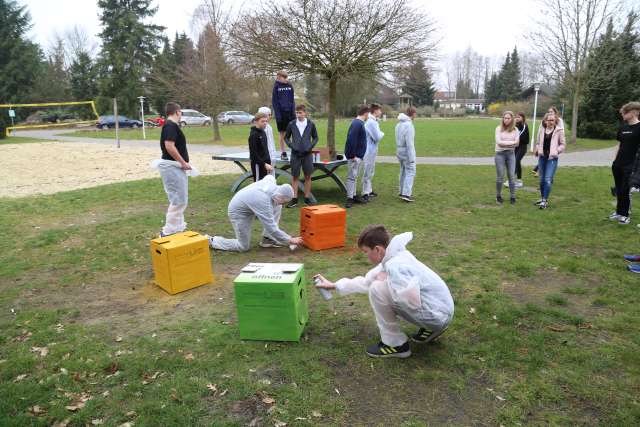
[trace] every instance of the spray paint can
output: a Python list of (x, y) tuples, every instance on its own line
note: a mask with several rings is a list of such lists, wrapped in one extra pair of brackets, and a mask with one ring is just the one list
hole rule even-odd
[(316, 288), (321, 293), (322, 297), (326, 300), (331, 300), (332, 296), (331, 292), (327, 289), (318, 287), (318, 286), (321, 282), (321, 280), (319, 277), (315, 277), (314, 280), (314, 284)]

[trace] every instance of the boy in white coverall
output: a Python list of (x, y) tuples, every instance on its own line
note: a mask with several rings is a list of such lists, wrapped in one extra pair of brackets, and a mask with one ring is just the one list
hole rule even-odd
[[(268, 122), (264, 130), (267, 136), (267, 142), (269, 154), (271, 161), (270, 165), (274, 168), (270, 172), (271, 175), (275, 176), (275, 172), (277, 156), (277, 153), (275, 145), (275, 140), (272, 128)], [(272, 113), (270, 108), (266, 107), (261, 107), (258, 109), (258, 113), (267, 114), (267, 120), (270, 121)]]
[(231, 251), (246, 252), (250, 249), (251, 232), (253, 220), (257, 217), (263, 225), (263, 236), (260, 246), (265, 248), (272, 247), (280, 247), (286, 244), (295, 245), (302, 245), (302, 237), (292, 237), (278, 228), (282, 210), (282, 205), (290, 201), (293, 196), (293, 189), (289, 184), (277, 185), (275, 179), (272, 175), (267, 175), (262, 179), (244, 188), (235, 194), (228, 206), (228, 216), (236, 235), (236, 239), (228, 239), (218, 236), (206, 236), (209, 240), (209, 246), (213, 249)]
[(160, 173), (165, 191), (169, 201), (169, 205), (166, 215), (165, 224), (160, 233), (161, 237), (184, 231), (187, 226), (184, 220), (184, 215), (188, 202), (188, 179), (186, 171), (193, 169), (189, 164), (189, 157), (186, 144), (186, 139), (179, 125), (182, 113), (180, 105), (173, 102), (168, 102), (165, 107), (165, 111), (167, 119), (161, 131), (160, 146), (162, 153), (162, 159), (154, 162)]
[(379, 143), (384, 136), (384, 132), (381, 132), (378, 120), (381, 118), (382, 112), (380, 105), (373, 103), (370, 107), (370, 112), (367, 120), (365, 123), (365, 128), (367, 139), (367, 146), (366, 153), (363, 160), (364, 167), (363, 182), (363, 189), (362, 191), (363, 197), (367, 202), (370, 198), (378, 196), (372, 189), (372, 181), (375, 171), (375, 164)]
[(380, 342), (367, 347), (366, 354), (372, 357), (394, 357), (405, 358), (411, 355), (408, 336), (401, 329), (398, 317), (421, 328), (411, 338), (414, 342), (426, 343), (434, 340), (444, 332), (453, 318), (454, 310), (454, 303), (448, 287), (438, 275), (414, 257), (405, 247), (413, 238), (412, 232), (407, 232), (396, 236), (392, 239), (383, 225), (370, 225), (359, 235), (358, 246), (367, 256), (369, 261), (376, 266), (367, 273), (365, 277), (359, 276), (352, 279), (344, 278), (332, 283), (319, 274), (320, 283), (316, 287), (337, 290), (338, 294), (345, 295), (352, 293), (368, 293), (370, 302), (375, 315), (381, 338)]
[(416, 173), (416, 157), (414, 140), (415, 138), (415, 130), (412, 122), (417, 114), (417, 110), (413, 107), (409, 107), (405, 113), (400, 113), (398, 117), (399, 122), (395, 127), (397, 157), (400, 163), (399, 192), (399, 198), (407, 202), (414, 202), (415, 200), (412, 196), (412, 189), (414, 180)]

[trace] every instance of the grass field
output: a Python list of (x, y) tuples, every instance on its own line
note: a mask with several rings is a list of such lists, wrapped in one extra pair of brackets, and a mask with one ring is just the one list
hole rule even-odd
[[(491, 119), (470, 119), (452, 120), (430, 119), (419, 119), (415, 121), (416, 133), (416, 152), (418, 156), (463, 156), (467, 157), (484, 156), (492, 156), (494, 152), (494, 131), (499, 121)], [(249, 130), (249, 125), (234, 125), (230, 126), (221, 126), (222, 141), (217, 143), (232, 146), (246, 146)], [(379, 149), (380, 155), (395, 155), (395, 130), (396, 120), (389, 120), (381, 123), (381, 130), (386, 134)], [(186, 127), (185, 134), (189, 144), (209, 144), (213, 143), (212, 129), (200, 127)], [(568, 146), (568, 151), (588, 150), (611, 147), (616, 141), (607, 141), (587, 139), (580, 139), (577, 144)], [(338, 151), (343, 151), (350, 120), (338, 120), (336, 131), (336, 144)], [(90, 130), (75, 132), (73, 136), (80, 136), (100, 138), (115, 138), (115, 130)], [(121, 131), (121, 139), (142, 139), (142, 130), (125, 129)], [(326, 120), (317, 120), (317, 126), (320, 137), (319, 146), (326, 146)], [(152, 143), (159, 141), (160, 129), (149, 129), (147, 133), (147, 139)], [(271, 125), (275, 127), (273, 120)]]
[(0, 145), (5, 144), (29, 143), (33, 143), (46, 142), (48, 141), (39, 138), (35, 138), (16, 136), (10, 136), (0, 140)]
[[(49, 196), (2, 200), (0, 266), (0, 426), (89, 425), (181, 426), (190, 425), (383, 425), (387, 426), (490, 425), (601, 425), (629, 426), (640, 424), (640, 308), (637, 276), (627, 272), (621, 254), (638, 252), (638, 230), (635, 225), (621, 226), (603, 219), (612, 211), (609, 168), (561, 168), (557, 173), (548, 211), (533, 208), (536, 195), (532, 186), (520, 191), (517, 205), (498, 207), (493, 203), (495, 170), (491, 167), (418, 166), (414, 205), (396, 200), (397, 168), (392, 165), (379, 165), (374, 184), (381, 198), (348, 211), (348, 247), (320, 252), (256, 248), (260, 227), (254, 226), (253, 249), (246, 254), (211, 253), (216, 282), (172, 297), (152, 285), (148, 243), (160, 229), (167, 203), (159, 179), (117, 184)], [(387, 224), (393, 233), (413, 230), (415, 239), (408, 248), (446, 280), (456, 300), (456, 315), (447, 333), (436, 343), (413, 347), (414, 355), (407, 360), (375, 360), (365, 357), (364, 347), (379, 338), (366, 295), (333, 299), (329, 304), (310, 288), (310, 320), (300, 343), (248, 342), (239, 341), (231, 283), (241, 267), (251, 261), (303, 261), (308, 275), (321, 271), (330, 279), (364, 273), (369, 267), (364, 256), (352, 246), (359, 231), (371, 221)], [(236, 176), (198, 177), (191, 182), (187, 219), (190, 230), (231, 235), (226, 214), (230, 185)], [(330, 183), (320, 182), (314, 193), (323, 202), (343, 202)], [(294, 232), (298, 227), (298, 209), (283, 213), (283, 229)]]

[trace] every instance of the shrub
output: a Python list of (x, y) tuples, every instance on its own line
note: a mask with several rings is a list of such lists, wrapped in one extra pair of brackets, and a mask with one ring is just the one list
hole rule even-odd
[(578, 127), (578, 136), (586, 138), (603, 139), (607, 140), (616, 138), (617, 130), (617, 125), (615, 124), (598, 121), (592, 121), (588, 122), (581, 122)]

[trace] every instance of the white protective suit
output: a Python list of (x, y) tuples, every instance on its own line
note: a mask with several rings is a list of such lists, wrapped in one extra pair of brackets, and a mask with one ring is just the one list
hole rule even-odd
[(277, 185), (275, 179), (272, 175), (268, 175), (261, 180), (247, 186), (235, 194), (228, 206), (228, 216), (236, 235), (236, 239), (227, 239), (216, 235), (210, 239), (210, 245), (213, 249), (244, 252), (249, 250), (250, 244), (252, 224), (255, 217), (259, 219), (263, 226), (263, 235), (282, 244), (287, 244), (292, 237), (280, 229), (278, 225), (280, 218), (283, 204), (289, 201), (293, 196), (293, 189), (289, 184)]
[(398, 316), (415, 325), (437, 332), (445, 329), (453, 318), (454, 310), (454, 303), (447, 285), (437, 274), (415, 258), (405, 247), (413, 238), (411, 231), (393, 237), (386, 250), (386, 254), (381, 263), (369, 271), (365, 277), (359, 276), (352, 279), (344, 278), (336, 281), (336, 290), (341, 295), (356, 293), (368, 293), (381, 336), (381, 341), (387, 345), (397, 347), (407, 342), (408, 338), (402, 330), (398, 321)]
[(413, 184), (416, 173), (416, 157), (414, 140), (415, 138), (415, 130), (411, 118), (404, 113), (400, 113), (398, 117), (399, 122), (396, 126), (395, 130), (396, 138), (396, 154), (400, 164), (399, 191), (401, 195), (411, 196)]
[(180, 232), (186, 230), (187, 225), (184, 219), (184, 215), (188, 202), (188, 175), (195, 176), (199, 175), (194, 168), (194, 173), (189, 174), (182, 169), (179, 162), (170, 160), (158, 159), (151, 162), (150, 166), (159, 170), (163, 183), (164, 189), (167, 195), (169, 202), (169, 206), (166, 215), (165, 224), (162, 229), (162, 235), (168, 235)]
[[(275, 170), (277, 158), (277, 153), (275, 144), (275, 140), (272, 127), (268, 123), (264, 130), (267, 136), (267, 142), (268, 150), (271, 162), (272, 165), (274, 169), (269, 173), (275, 177)], [(260, 107), (257, 112), (260, 113), (271, 115), (271, 109), (267, 107)]]
[(367, 149), (363, 160), (364, 164), (363, 185), (362, 194), (370, 194), (372, 191), (372, 181), (375, 171), (375, 164), (379, 143), (384, 136), (384, 133), (380, 131), (379, 123), (377, 118), (370, 113), (368, 120), (365, 123), (365, 129), (367, 137)]

